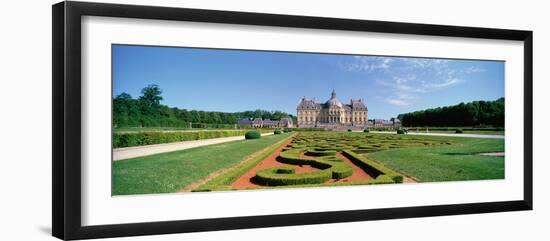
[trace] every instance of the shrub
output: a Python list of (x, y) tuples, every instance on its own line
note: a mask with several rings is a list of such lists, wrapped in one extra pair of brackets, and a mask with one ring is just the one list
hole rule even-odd
[(377, 179), (382, 176), (387, 176), (396, 183), (403, 183), (403, 176), (379, 163), (360, 156), (353, 152), (354, 151), (345, 150), (341, 153), (347, 157), (355, 164), (361, 168), (370, 175)]
[(379, 175), (377, 178), (369, 182), (368, 184), (390, 184), (395, 183), (391, 176), (385, 175)]
[(260, 132), (256, 131), (249, 131), (245, 133), (245, 139), (260, 139), (261, 137), (261, 136)]
[(283, 130), (285, 133), (292, 132), (292, 129), (287, 129), (289, 128)]
[(300, 152), (304, 150), (297, 149), (293, 149), (281, 153), (277, 160), (283, 163), (297, 165), (310, 165), (315, 168), (321, 169), (324, 171), (329, 171), (329, 173), (332, 173), (332, 177), (338, 179), (347, 177), (352, 175), (353, 171), (351, 167), (335, 156), (336, 152), (334, 151), (325, 151), (326, 154), (319, 158), (313, 159), (304, 159), (300, 158)]
[(363, 130), (364, 133), (368, 133), (371, 132), (367, 129)]
[(463, 133), (463, 130), (461, 129), (457, 129), (456, 128), (455, 133)]
[(278, 129), (277, 128), (274, 132), (275, 135), (282, 134), (282, 131)]
[(334, 156), (336, 155), (336, 151), (334, 150), (309, 150), (311, 151), (307, 151), (305, 154), (309, 156)]
[(349, 132), (352, 132), (352, 130), (350, 129), (346, 130)]
[(405, 134), (405, 130), (403, 129), (398, 129), (397, 132), (397, 134)]
[(206, 131), (184, 132), (141, 132), (119, 133), (113, 133), (113, 147), (115, 148), (137, 146), (157, 144), (176, 142), (206, 139), (225, 137), (244, 135), (246, 131), (240, 130), (221, 130), (217, 131)]
[(254, 178), (254, 182), (266, 186), (277, 186), (292, 185), (313, 184), (317, 184), (325, 182), (332, 178), (332, 172), (329, 170), (324, 170), (313, 172), (308, 173), (296, 174), (294, 168), (290, 167), (275, 167), (258, 171)]

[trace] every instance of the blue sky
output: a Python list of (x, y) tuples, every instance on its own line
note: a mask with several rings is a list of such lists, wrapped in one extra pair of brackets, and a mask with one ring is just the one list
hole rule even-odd
[(344, 103), (349, 103), (350, 99), (362, 98), (366, 101), (369, 112), (369, 118), (391, 118), (403, 113), (434, 107), (450, 105), (477, 100), (493, 100), (504, 96), (504, 62), (498, 61), (437, 59), (433, 58), (413, 58), (382, 56), (363, 56), (326, 54), (229, 50), (113, 45), (113, 96), (126, 92), (136, 99), (140, 94), (140, 90), (150, 84), (157, 84), (163, 91), (163, 104), (173, 107), (210, 111), (233, 112), (258, 109), (279, 110), (296, 115), (296, 107), (301, 97), (315, 98), (321, 102), (327, 101), (333, 88), (336, 92), (338, 99)]

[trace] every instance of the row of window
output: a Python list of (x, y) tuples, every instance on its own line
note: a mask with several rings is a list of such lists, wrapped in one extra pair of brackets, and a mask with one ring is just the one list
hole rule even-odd
[[(320, 112), (313, 112), (306, 111), (302, 112), (299, 112), (300, 115), (308, 115), (313, 114), (317, 114)], [(340, 112), (332, 111), (327, 113), (331, 115), (336, 115), (341, 114)], [(357, 115), (361, 115), (362, 116), (366, 115), (366, 112), (353, 112)]]
[[(337, 122), (341, 121), (346, 122), (351, 122), (352, 120), (356, 122), (366, 122), (366, 118), (364, 117), (360, 117), (350, 118), (352, 117), (347, 118), (329, 117), (327, 118), (321, 118), (320, 117), (321, 121), (330, 122)], [(318, 120), (314, 117), (310, 117), (306, 116), (307, 117), (299, 117), (298, 120), (302, 122), (314, 122)]]

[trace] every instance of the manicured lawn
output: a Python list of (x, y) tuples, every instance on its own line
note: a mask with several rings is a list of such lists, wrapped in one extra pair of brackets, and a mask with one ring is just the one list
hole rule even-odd
[[(484, 130), (463, 130), (463, 133), (461, 134), (477, 134), (496, 135), (504, 135), (505, 133), (504, 131), (500, 131)], [(428, 132), (433, 133), (439, 133), (454, 134), (457, 133), (453, 130), (446, 131), (442, 130), (437, 130), (433, 131), (431, 130)], [(413, 129), (409, 129), (409, 133), (413, 133), (417, 130)], [(425, 133), (425, 130), (419, 130), (419, 133)]]
[(453, 142), (453, 145), (448, 145), (428, 147), (415, 147), (392, 149), (377, 152), (369, 153), (367, 158), (379, 161), (386, 166), (402, 173), (406, 175), (414, 177), (421, 182), (467, 180), (504, 179), (504, 157), (483, 156), (477, 155), (477, 153), (490, 152), (504, 152), (504, 140), (468, 138), (440, 137)]
[(163, 193), (176, 192), (189, 184), (193, 183), (206, 177), (211, 173), (221, 169), (230, 167), (238, 163), (248, 156), (256, 152), (272, 145), (290, 136), (290, 134), (287, 133), (279, 135), (265, 136), (260, 139), (237, 141), (160, 154), (118, 161), (112, 163), (112, 195)]

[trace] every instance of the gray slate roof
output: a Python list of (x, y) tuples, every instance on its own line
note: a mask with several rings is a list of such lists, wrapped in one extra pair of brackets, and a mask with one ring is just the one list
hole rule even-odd
[(302, 98), (298, 106), (298, 109), (321, 109), (321, 104), (312, 99), (308, 99), (304, 97), (305, 98)]

